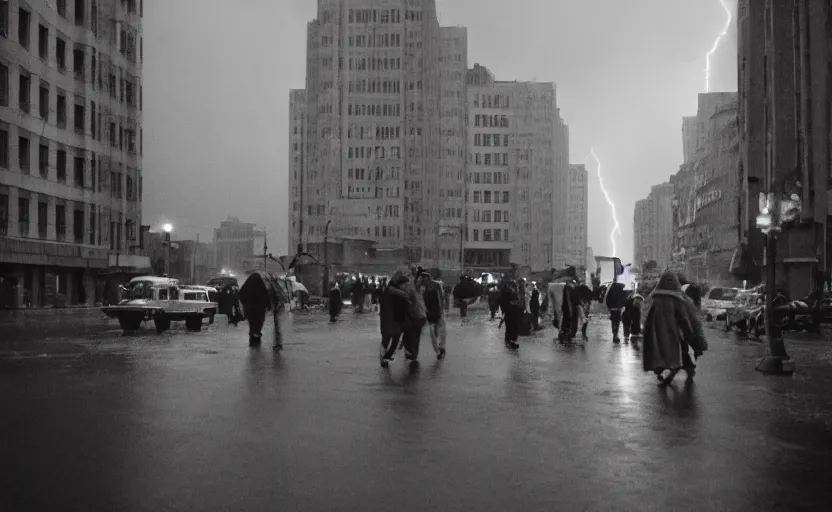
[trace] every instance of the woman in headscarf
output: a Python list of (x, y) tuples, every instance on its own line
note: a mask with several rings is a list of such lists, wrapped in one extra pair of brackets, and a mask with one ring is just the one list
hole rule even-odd
[(681, 286), (675, 274), (667, 271), (662, 277), (650, 297), (652, 301), (644, 327), (643, 370), (654, 372), (662, 385), (669, 385), (679, 370), (685, 369), (690, 379), (694, 374), (695, 365), (688, 352), (688, 347), (692, 348), (697, 359), (708, 348), (701, 322), (697, 316), (694, 304), (681, 290)]

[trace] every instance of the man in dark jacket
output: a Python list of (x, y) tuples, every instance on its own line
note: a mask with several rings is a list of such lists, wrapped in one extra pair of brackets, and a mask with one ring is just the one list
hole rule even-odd
[(518, 287), (517, 281), (505, 275), (501, 284), (500, 307), (503, 312), (503, 320), (506, 329), (504, 337), (505, 344), (508, 348), (515, 349), (519, 348), (518, 340), (520, 323), (524, 310), (524, 302)]
[(614, 343), (620, 343), (619, 332), (622, 316), (623, 309), (625, 306), (628, 296), (623, 283), (614, 282), (610, 286), (606, 294), (606, 305), (610, 313), (611, 325)]
[(629, 341), (631, 334), (635, 344), (637, 339), (641, 334), (641, 320), (642, 312), (641, 307), (643, 303), (643, 297), (634, 291), (629, 297), (625, 304), (622, 317), (625, 342)]
[(531, 296), (529, 302), (529, 310), (532, 316), (532, 327), (535, 332), (541, 330), (540, 321), (540, 294), (536, 284), (532, 291)]
[(574, 281), (569, 280), (563, 288), (561, 303), (561, 324), (558, 338), (561, 343), (572, 340), (576, 333), (575, 326), (577, 322), (577, 312), (574, 305), (575, 301), (576, 289)]
[(443, 359), (445, 355), (446, 331), (443, 302), (443, 292), (441, 284), (433, 280), (430, 274), (422, 272), (419, 280), (420, 290), (423, 295), (425, 305), (426, 317), (432, 344), (439, 360)]

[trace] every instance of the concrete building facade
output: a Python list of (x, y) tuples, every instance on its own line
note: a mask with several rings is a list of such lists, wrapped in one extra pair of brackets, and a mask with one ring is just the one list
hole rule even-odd
[[(832, 34), (828, 28), (832, 18), (832, 8), (828, 3), (803, 0), (740, 0), (738, 9), (739, 136), (742, 167), (741, 220), (742, 239), (751, 257), (746, 259), (765, 263), (764, 238), (754, 224), (759, 211), (758, 194), (771, 189), (777, 193), (796, 194), (802, 199), (802, 209), (799, 222), (779, 233), (775, 261), (778, 283), (795, 298), (807, 296), (823, 274), (829, 275), (830, 253), (829, 215), (832, 210), (832, 199), (829, 161), (832, 120), (829, 89)], [(760, 277), (751, 272), (751, 282)]]
[(245, 270), (253, 256), (258, 256), (262, 254), (266, 233), (262, 230), (257, 229), (256, 225), (252, 223), (245, 223), (234, 217), (228, 217), (226, 221), (222, 221), (219, 228), (214, 228), (213, 245), (214, 253), (213, 264), (216, 269), (240, 272)]
[(304, 125), (297, 191), (292, 201), (297, 244), (321, 248), (327, 234), (334, 243), (346, 239), (362, 239), (372, 241), (376, 250), (401, 253), (403, 262), (432, 265), (440, 208), (442, 138), (440, 128), (440, 57), (442, 40), (433, 0), (381, 2), (374, 0), (322, 0), (318, 2), (318, 17), (308, 24)]
[(288, 189), (289, 219), (289, 230), (288, 251), (294, 255), (299, 242), (300, 202), (301, 179), (304, 177), (305, 153), (306, 105), (305, 90), (292, 89), (290, 93), (289, 160), (289, 185)]
[(553, 236), (556, 164), (555, 141), (558, 122), (562, 123), (556, 104), (554, 83), (510, 82), (494, 81), (491, 73), (477, 64), (469, 72), (468, 84), (469, 112), (468, 131), (469, 149), (468, 160), (467, 207), (468, 213), (465, 247), (466, 268), (493, 271), (508, 271), (513, 263), (523, 272), (542, 272), (552, 267), (554, 252)]
[(580, 267), (587, 260), (586, 251), (588, 236), (588, 174), (584, 164), (570, 164), (566, 181), (567, 199), (567, 224), (565, 252), (568, 264)]
[[(674, 234), (673, 251), (675, 264), (693, 280), (729, 286), (736, 284), (730, 272), (730, 262), (739, 240), (739, 198), (740, 172), (736, 93), (700, 93), (695, 132), (697, 143), (694, 159), (684, 162), (678, 174), (672, 179), (674, 186)], [(687, 135), (683, 140), (684, 145), (687, 140)]]
[(674, 232), (673, 211), (675, 185), (672, 181), (653, 186), (647, 197), (636, 202), (634, 214), (634, 264), (641, 270), (648, 261), (655, 261), (659, 268), (668, 268), (672, 261)]
[(0, 3), (0, 172), (0, 304), (6, 307), (91, 303), (103, 300), (107, 274), (115, 270), (135, 270), (150, 266), (142, 250), (142, 78), (142, 0), (106, 0), (86, 1), (7, 0)]
[(652, 216), (650, 214), (650, 202), (649, 198), (645, 198), (636, 201), (634, 211), (634, 259), (633, 263), (643, 270), (646, 263), (654, 259), (654, 237), (652, 236), (654, 229)]

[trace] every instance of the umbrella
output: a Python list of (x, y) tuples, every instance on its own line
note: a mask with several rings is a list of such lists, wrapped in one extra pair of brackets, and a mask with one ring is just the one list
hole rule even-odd
[(318, 260), (314, 256), (307, 252), (301, 252), (294, 256), (289, 265), (288, 268), (291, 269), (298, 265), (302, 265), (314, 263), (318, 263)]
[(308, 289), (301, 283), (298, 282), (294, 276), (292, 276), (282, 280), (286, 283), (287, 289), (291, 289), (291, 293), (299, 292), (303, 292), (308, 293)]

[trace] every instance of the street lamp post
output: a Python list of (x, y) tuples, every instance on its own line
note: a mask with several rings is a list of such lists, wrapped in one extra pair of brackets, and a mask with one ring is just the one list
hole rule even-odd
[(164, 242), (165, 250), (165, 276), (168, 277), (170, 276), (170, 261), (171, 239), (171, 234), (173, 227), (170, 223), (163, 224), (163, 230), (165, 233), (165, 238)]
[(328, 220), (325, 226), (324, 245), (323, 249), (324, 253), (324, 275), (322, 291), (323, 294), (326, 295), (328, 291), (329, 287), (329, 272), (328, 249), (328, 233), (329, 227), (332, 221)]

